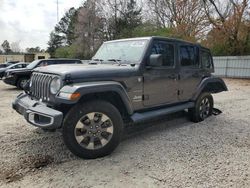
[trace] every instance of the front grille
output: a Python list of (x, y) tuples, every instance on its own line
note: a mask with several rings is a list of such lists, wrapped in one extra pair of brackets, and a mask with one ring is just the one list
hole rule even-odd
[(35, 73), (37, 72), (33, 73), (30, 82), (31, 80), (30, 95), (38, 99), (42, 99), (44, 101), (50, 101), (50, 84), (52, 80), (54, 77), (54, 75), (45, 74), (41, 73)]

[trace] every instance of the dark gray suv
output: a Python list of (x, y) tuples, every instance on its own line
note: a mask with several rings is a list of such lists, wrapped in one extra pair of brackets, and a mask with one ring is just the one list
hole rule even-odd
[(122, 136), (124, 126), (146, 121), (180, 111), (188, 109), (192, 121), (199, 122), (210, 116), (213, 108), (213, 99), (212, 94), (228, 90), (223, 80), (210, 74), (214, 71), (212, 55), (208, 49), (196, 44), (174, 39), (159, 37), (146, 37), (109, 41), (104, 43), (90, 62), (82, 65), (53, 65), (45, 68), (41, 67), (34, 71), (31, 78), (29, 90), (17, 97), (13, 104), (13, 108), (25, 117), (28, 122), (43, 129), (57, 129), (62, 128), (64, 142), (74, 154), (83, 158), (96, 158), (110, 154), (118, 145)]

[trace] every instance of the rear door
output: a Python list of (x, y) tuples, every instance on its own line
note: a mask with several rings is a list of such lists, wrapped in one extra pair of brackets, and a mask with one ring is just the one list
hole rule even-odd
[[(154, 54), (161, 54), (163, 59), (163, 66), (145, 68), (144, 76), (144, 106), (151, 107), (177, 102), (178, 101), (177, 92), (178, 81), (177, 80), (178, 77), (176, 67), (176, 61), (175, 44), (171, 42), (163, 40), (155, 40), (151, 46), (149, 55)], [(149, 63), (149, 56), (148, 60)]]
[(198, 46), (184, 43), (185, 44), (179, 44), (179, 60), (180, 70), (179, 91), (179, 100), (182, 101), (186, 101), (192, 98), (192, 97), (195, 93), (197, 87), (201, 81), (203, 76), (204, 76), (205, 70), (204, 72), (201, 68), (200, 61), (200, 50)]
[(201, 62), (202, 68), (206, 70), (206, 72), (210, 73), (214, 72), (214, 68), (212, 56), (209, 50), (207, 49), (201, 49)]

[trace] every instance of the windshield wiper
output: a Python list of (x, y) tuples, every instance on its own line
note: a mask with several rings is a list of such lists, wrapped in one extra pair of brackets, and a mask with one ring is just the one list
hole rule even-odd
[(121, 61), (123, 60), (119, 59), (109, 59), (106, 61), (112, 61), (120, 65), (121, 65)]

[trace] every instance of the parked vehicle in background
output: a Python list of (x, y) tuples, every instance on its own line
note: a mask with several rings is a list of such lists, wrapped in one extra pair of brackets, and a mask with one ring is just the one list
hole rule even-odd
[(36, 69), (33, 73), (30, 82), (30, 88), (24, 93), (19, 95), (13, 104), (13, 108), (19, 113), (23, 115), (28, 122), (43, 129), (55, 129), (62, 128), (63, 138), (66, 145), (75, 155), (84, 158), (96, 158), (110, 154), (118, 145), (121, 139), (123, 131), (125, 125), (129, 124), (133, 125), (176, 112), (188, 109), (192, 121), (197, 122), (202, 121), (212, 115), (213, 105), (213, 98), (211, 94), (228, 90), (222, 79), (212, 76), (213, 69), (213, 61), (210, 50), (199, 45), (179, 40), (160, 37), (146, 37), (118, 40), (105, 42), (99, 49), (93, 59), (88, 65), (80, 66), (53, 66)]
[(17, 69), (7, 70), (3, 78), (3, 81), (7, 84), (15, 86), (20, 89), (23, 89), (26, 84), (30, 78), (31, 75), (34, 69), (38, 67), (44, 67), (49, 65), (62, 64), (82, 64), (81, 60), (75, 59), (49, 59), (45, 60), (36, 60), (29, 64), (26, 68), (22, 69)]
[(10, 65), (18, 63), (20, 61), (10, 61), (6, 62), (2, 64), (0, 64), (0, 68), (4, 68), (10, 66)]
[(4, 68), (8, 66), (5, 64), (0, 64), (0, 68)]
[(7, 70), (17, 69), (24, 68), (29, 64), (27, 63), (25, 63), (21, 62), (23, 63), (18, 63), (10, 65), (4, 68), (0, 68), (0, 78), (1, 80)]

